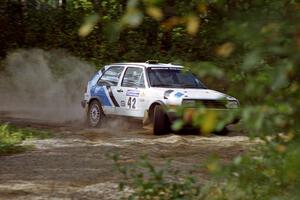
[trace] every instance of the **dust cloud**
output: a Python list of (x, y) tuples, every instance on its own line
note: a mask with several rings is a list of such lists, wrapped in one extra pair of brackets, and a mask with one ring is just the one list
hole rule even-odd
[(8, 114), (14, 117), (24, 117), (32, 119), (36, 119), (54, 122), (62, 122), (82, 120), (84, 117), (84, 109), (81, 108), (80, 103), (83, 97), (85, 87), (88, 80), (93, 73), (94, 69), (91, 65), (69, 54), (63, 50), (54, 50), (46, 51), (39, 49), (22, 50), (22, 49), (9, 54), (1, 64), (0, 69), (0, 115)]

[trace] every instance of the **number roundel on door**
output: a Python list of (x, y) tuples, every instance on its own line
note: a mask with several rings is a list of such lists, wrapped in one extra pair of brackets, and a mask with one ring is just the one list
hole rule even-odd
[(137, 99), (134, 97), (129, 97), (127, 101), (127, 107), (130, 109), (136, 109), (136, 103)]

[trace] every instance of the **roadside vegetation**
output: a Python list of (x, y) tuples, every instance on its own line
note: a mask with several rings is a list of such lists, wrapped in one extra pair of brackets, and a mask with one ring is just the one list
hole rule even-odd
[[(199, 126), (202, 133), (208, 134), (216, 128), (220, 130), (227, 122), (236, 117), (240, 118), (243, 129), (252, 139), (259, 138), (262, 142), (255, 146), (253, 150), (243, 155), (237, 157), (229, 164), (223, 165), (217, 157), (213, 157), (205, 163), (200, 163), (198, 169), (206, 170), (212, 176), (211, 180), (204, 184), (199, 182), (195, 173), (177, 172), (174, 176), (171, 163), (168, 168), (163, 169), (153, 166), (150, 161), (143, 159), (132, 165), (120, 166), (118, 161), (115, 157), (117, 169), (124, 175), (124, 180), (121, 184), (121, 189), (125, 185), (134, 188), (132, 199), (243, 199), (298, 199), (300, 194), (298, 190), (300, 182), (299, 161), (300, 152), (299, 143), (299, 89), (300, 85), (298, 76), (300, 60), (299, 26), (298, 21), (300, 4), (295, 1), (276, 1), (257, 0), (253, 1), (196, 1), (194, 5), (198, 10), (192, 8), (175, 26), (183, 27), (191, 38), (196, 37), (209, 46), (205, 48), (211, 50), (207, 55), (193, 60), (181, 60), (181, 63), (191, 67), (200, 77), (212, 77), (217, 81), (216, 85), (208, 79), (208, 83), (216, 87), (227, 88), (233, 96), (238, 97), (241, 103), (241, 109), (228, 113), (220, 114), (200, 107), (197, 111), (189, 112), (179, 109), (178, 114), (182, 115), (183, 119), (174, 124), (173, 128), (179, 128), (187, 121)], [(188, 20), (190, 16), (194, 16), (192, 22)], [(200, 35), (208, 32), (213, 35)]]
[[(252, 147), (246, 154), (235, 157), (231, 163), (224, 165), (220, 160), (217, 155), (211, 155), (206, 162), (197, 164), (193, 170), (188, 171), (180, 170), (176, 170), (176, 165), (170, 161), (166, 161), (164, 166), (156, 166), (145, 156), (141, 156), (139, 160), (133, 163), (125, 164), (117, 153), (111, 157), (115, 164), (116, 171), (123, 176), (118, 186), (121, 191), (131, 188), (133, 192), (129, 195), (130, 199), (176, 199), (199, 200), (228, 200), (279, 199), (287, 200), (294, 199), (298, 199), (299, 195), (298, 186), (299, 188), (299, 174), (298, 170), (299, 162), (297, 157), (298, 153), (292, 146), (297, 143), (289, 141), (293, 139), (280, 136), (267, 143), (260, 144)], [(199, 171), (206, 173), (210, 178), (203, 183), (203, 178), (199, 177)], [(288, 153), (286, 149), (286, 145), (290, 146), (292, 153)], [(285, 145), (278, 146), (281, 141)]]
[(0, 156), (4, 155), (8, 155), (10, 154), (23, 152), (27, 150), (32, 148), (31, 146), (27, 146), (21, 145), (22, 141), (30, 139), (45, 139), (50, 137), (50, 133), (46, 131), (37, 130), (29, 128), (18, 128), (15, 126), (7, 124), (0, 124)]
[[(202, 132), (208, 134), (216, 128), (221, 130), (229, 119), (239, 117), (244, 131), (253, 139), (258, 138), (263, 142), (252, 151), (244, 155), (236, 157), (231, 163), (225, 166), (216, 158), (209, 159), (206, 163), (198, 163), (212, 175), (210, 182), (204, 184), (197, 181), (197, 175), (176, 171), (177, 178), (173, 179), (172, 164), (165, 170), (158, 169), (145, 159), (129, 166), (122, 166), (115, 157), (117, 166), (125, 176), (120, 186), (128, 186), (134, 189), (132, 199), (264, 199), (299, 199), (300, 173), (300, 137), (300, 110), (300, 55), (300, 3), (296, 0), (150, 0), (109, 1), (73, 0), (60, 1), (52, 0), (33, 3), (12, 0), (2, 4), (1, 27), (1, 47), (0, 56), (4, 59), (8, 52), (21, 48), (41, 48), (46, 49), (64, 48), (77, 56), (95, 64), (97, 70), (105, 63), (124, 61), (144, 61), (155, 58), (163, 62), (175, 62), (190, 67), (210, 88), (225, 91), (240, 100), (241, 108), (237, 111), (228, 113), (221, 117), (217, 113), (200, 108), (195, 112), (183, 112), (179, 108), (178, 113), (182, 115), (184, 120), (178, 121), (172, 128), (179, 128), (187, 121), (192, 120), (194, 124), (200, 126)], [(4, 138), (15, 137), (4, 127)], [(6, 144), (20, 142), (20, 139), (6, 139)]]

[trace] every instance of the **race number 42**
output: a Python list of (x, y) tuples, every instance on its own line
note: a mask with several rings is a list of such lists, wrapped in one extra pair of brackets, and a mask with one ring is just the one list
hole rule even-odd
[(136, 98), (134, 97), (129, 97), (127, 103), (128, 108), (131, 109), (136, 109)]

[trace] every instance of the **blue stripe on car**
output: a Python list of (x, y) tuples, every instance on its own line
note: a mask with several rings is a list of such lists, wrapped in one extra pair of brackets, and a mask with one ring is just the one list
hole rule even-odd
[(99, 97), (103, 106), (112, 106), (108, 97), (106, 94), (104, 87), (100, 86), (96, 86), (92, 88), (91, 92), (91, 96), (95, 96)]

